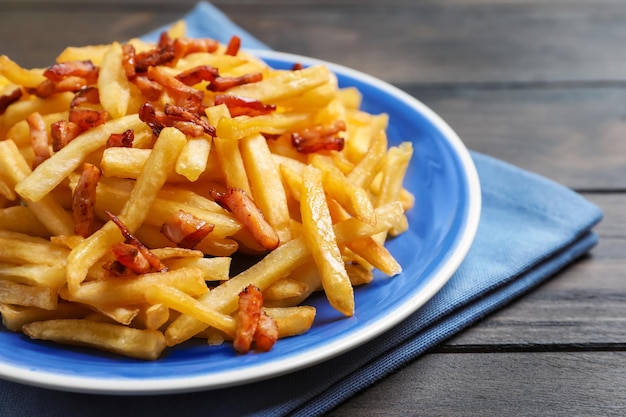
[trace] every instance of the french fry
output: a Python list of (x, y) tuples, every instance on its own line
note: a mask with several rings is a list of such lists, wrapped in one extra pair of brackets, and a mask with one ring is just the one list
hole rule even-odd
[(316, 264), (320, 271), (322, 286), (331, 305), (345, 316), (352, 316), (354, 312), (354, 299), (352, 287), (339, 251), (332, 226), (332, 222), (326, 201), (322, 184), (322, 173), (317, 169), (308, 165), (303, 172), (303, 182), (301, 190), (302, 201), (301, 208), (302, 219), (305, 232), (304, 235), (307, 246), (311, 252)]
[(166, 346), (164, 342), (163, 334), (155, 330), (142, 330), (115, 324), (79, 319), (56, 319), (29, 323), (22, 327), (22, 331), (28, 336), (33, 339), (47, 340), (65, 344), (87, 346), (123, 355), (140, 359), (152, 360), (157, 359)]
[(188, 139), (186, 146), (182, 150), (177, 160), (175, 168), (175, 172), (183, 176), (192, 182), (197, 180), (206, 169), (211, 147), (211, 142), (209, 138)]
[(104, 108), (112, 118), (119, 118), (126, 115), (131, 98), (129, 82), (122, 64), (123, 55), (122, 46), (118, 43), (114, 41), (104, 53), (100, 67), (97, 84), (100, 92), (100, 102)]
[(35, 307), (47, 310), (55, 310), (58, 302), (57, 294), (52, 288), (26, 285), (4, 280), (0, 280), (0, 303), (18, 305), (28, 307)]
[(10, 83), (27, 87), (35, 87), (40, 83), (44, 81), (43, 70), (36, 69), (30, 70), (21, 67), (5, 55), (0, 55), (0, 74), (7, 79)]

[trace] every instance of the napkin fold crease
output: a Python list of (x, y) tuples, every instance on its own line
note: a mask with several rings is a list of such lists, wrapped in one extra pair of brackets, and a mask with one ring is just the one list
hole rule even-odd
[[(414, 314), (392, 329), (371, 341), (337, 357), (299, 371), (246, 385), (203, 392), (149, 397), (141, 396), (104, 396), (59, 392), (0, 380), (0, 415), (21, 416), (150, 416), (243, 415), (272, 416), (288, 415), (301, 416), (320, 415), (410, 362), (447, 339), (532, 289), (587, 252), (597, 243), (598, 237), (591, 229), (603, 218), (600, 209), (569, 189), (544, 178), (482, 154), (471, 152), (481, 183), (483, 204), (480, 223), (475, 240), (466, 258), (449, 282), (428, 302)], [(238, 26), (210, 3), (200, 2), (184, 17), (190, 37), (212, 37), (226, 43), (234, 33), (240, 36), (244, 47), (252, 49), (268, 49), (266, 45)], [(153, 41), (164, 28), (159, 28), (144, 38)]]

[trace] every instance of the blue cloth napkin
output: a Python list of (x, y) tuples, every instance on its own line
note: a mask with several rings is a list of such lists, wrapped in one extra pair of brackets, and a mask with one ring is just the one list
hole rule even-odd
[[(477, 236), (464, 262), (443, 289), (416, 313), (385, 334), (366, 344), (331, 360), (291, 374), (242, 386), (197, 393), (144, 397), (118, 397), (60, 392), (0, 381), (0, 416), (130, 416), (139, 417), (217, 415), (245, 416), (318, 415), (325, 413), (356, 393), (398, 369), (423, 353), (544, 281), (570, 262), (586, 253), (596, 244), (598, 239), (591, 229), (603, 216), (599, 209), (569, 189), (544, 178), (473, 151), (472, 156), (477, 168), (482, 187), (483, 208)], [(232, 34), (238, 34), (247, 48), (268, 48), (237, 26), (210, 3), (198, 4), (186, 17), (189, 36), (214, 37), (226, 43)], [(155, 40), (162, 28), (146, 36)]]

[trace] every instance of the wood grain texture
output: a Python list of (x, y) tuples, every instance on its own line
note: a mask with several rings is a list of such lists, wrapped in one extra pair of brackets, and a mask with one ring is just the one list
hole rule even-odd
[(480, 416), (623, 416), (626, 411), (626, 401), (623, 368), (614, 365), (626, 361), (626, 352), (602, 352), (596, 353), (578, 352), (538, 353), (433, 354), (429, 354), (359, 394), (350, 401), (329, 413), (332, 417), (355, 416)]

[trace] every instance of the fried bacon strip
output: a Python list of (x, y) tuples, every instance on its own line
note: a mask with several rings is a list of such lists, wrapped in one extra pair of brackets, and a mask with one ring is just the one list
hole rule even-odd
[(149, 80), (154, 81), (163, 86), (167, 91), (176, 105), (183, 107), (189, 111), (196, 113), (202, 112), (203, 108), (202, 103), (204, 96), (203, 92), (185, 84), (173, 76), (167, 73), (161, 69), (156, 67), (149, 67), (147, 71), (147, 76)]
[(155, 255), (140, 241), (133, 235), (125, 224), (119, 218), (108, 211), (105, 211), (107, 215), (111, 220), (112, 222), (116, 224), (122, 233), (126, 240), (126, 243), (130, 244), (136, 247), (147, 260), (152, 268), (153, 269), (160, 272), (164, 272), (169, 269), (161, 262), (159, 258)]
[(209, 53), (214, 52), (218, 49), (219, 45), (218, 41), (208, 38), (197, 39), (185, 38), (176, 38), (173, 42), (174, 52), (176, 59), (182, 58), (192, 53), (201, 52), (207, 52)]
[(235, 337), (233, 342), (233, 346), (237, 352), (246, 353), (250, 350), (258, 325), (259, 319), (263, 305), (263, 296), (259, 289), (255, 286), (250, 284), (239, 293), (239, 301), (238, 299), (239, 309), (237, 315), (237, 327)]
[(91, 60), (83, 60), (85, 61), (75, 60), (77, 61), (72, 61), (55, 64), (45, 70), (43, 74), (48, 80), (55, 82), (59, 82), (71, 76), (77, 77), (85, 79), (87, 84), (96, 84), (99, 71), (99, 68), (93, 64)]
[(151, 67), (172, 64), (175, 60), (174, 48), (172, 44), (167, 44), (169, 45), (160, 46), (154, 49), (142, 52), (138, 54), (134, 53), (134, 65), (136, 73), (145, 73)]
[(255, 116), (268, 114), (276, 110), (276, 105), (270, 104), (265, 104), (258, 100), (246, 97), (224, 94), (219, 94), (215, 96), (215, 105), (225, 104), (228, 107), (231, 117), (235, 117), (240, 115)]
[(199, 83), (202, 81), (212, 81), (219, 77), (219, 70), (216, 68), (209, 65), (201, 65), (189, 69), (178, 74), (174, 77), (186, 85), (191, 86)]
[(69, 115), (69, 121), (76, 124), (83, 131), (87, 130), (102, 124), (106, 122), (108, 118), (108, 112), (102, 110), (98, 110), (83, 108), (76, 108), (70, 110)]
[(122, 66), (128, 79), (131, 80), (135, 78), (137, 72), (135, 67), (136, 63), (136, 52), (135, 47), (131, 44), (124, 44), (121, 46), (122, 50)]
[(72, 209), (74, 221), (74, 230), (76, 234), (87, 238), (92, 232), (94, 223), (97, 185), (100, 179), (101, 175), (99, 168), (92, 164), (88, 163), (84, 163), (82, 172), (77, 184), (73, 192)]
[(180, 247), (192, 249), (198, 244), (213, 230), (215, 226), (206, 222), (187, 212), (179, 210), (174, 216), (162, 225), (161, 232), (170, 240), (175, 243)]
[(221, 76), (216, 78), (207, 85), (207, 89), (211, 91), (218, 92), (222, 92), (234, 87), (251, 83), (262, 81), (263, 77), (262, 73), (258, 72), (259, 73), (252, 73), (246, 74), (239, 76), (233, 77)]
[(257, 350), (267, 352), (272, 349), (278, 338), (278, 327), (276, 321), (264, 311), (261, 312), (255, 335), (255, 339)]
[(241, 46), (241, 38), (235, 35), (233, 36), (232, 36), (229, 42), (225, 51), (225, 55), (227, 55), (236, 56)]
[[(111, 248), (113, 254), (117, 262), (126, 268), (137, 274), (143, 274), (151, 271), (151, 264), (138, 247), (132, 244), (124, 243), (116, 243)], [(109, 271), (118, 274), (124, 274), (124, 269), (116, 265), (111, 265)]]
[(117, 147), (124, 147), (128, 148), (132, 147), (134, 140), (134, 132), (131, 128), (121, 133), (115, 133), (111, 134), (107, 140), (106, 144), (106, 148)]
[(76, 108), (82, 105), (87, 104), (100, 104), (99, 91), (97, 87), (93, 86), (89, 86), (80, 89), (76, 92), (74, 97), (70, 103), (70, 108)]
[(205, 120), (186, 110), (178, 106), (168, 104), (165, 108), (167, 113), (157, 110), (152, 103), (146, 102), (139, 109), (139, 118), (151, 128), (155, 136), (158, 136), (161, 130), (165, 127), (175, 127), (188, 136), (195, 137), (199, 137), (206, 133), (215, 137), (215, 128), (209, 125)]
[(161, 96), (164, 91), (164, 87), (156, 82), (149, 80), (147, 76), (143, 75), (138, 75), (131, 81), (141, 92), (148, 100), (155, 101)]
[(54, 152), (57, 152), (68, 144), (72, 140), (78, 136), (82, 131), (81, 127), (78, 124), (62, 119), (58, 121), (53, 123), (52, 123), (50, 128), (51, 132), (50, 132), (52, 143), (52, 148)]
[(31, 145), (34, 152), (33, 169), (51, 156), (49, 145), (49, 138), (46, 125), (44, 120), (40, 113), (34, 112), (28, 116), (26, 120), (29, 127), (29, 132), (31, 141)]
[(292, 144), (298, 152), (305, 153), (312, 153), (327, 150), (332, 150), (341, 151), (344, 146), (344, 139), (336, 134), (345, 130), (346, 126), (344, 121), (339, 120), (328, 126), (317, 126), (311, 129), (308, 128), (301, 131), (292, 133), (291, 138)]
[(220, 193), (214, 190), (210, 190), (210, 196), (219, 204), (233, 213), (236, 218), (249, 230), (253, 237), (261, 246), (267, 250), (272, 250), (279, 246), (280, 240), (278, 234), (274, 229), (265, 219), (262, 213), (251, 198), (241, 189), (231, 187), (224, 193)]
[(4, 94), (0, 96), (0, 115), (2, 115), (11, 104), (19, 100), (23, 96), (23, 92), (21, 88), (17, 88), (10, 92), (11, 93)]

